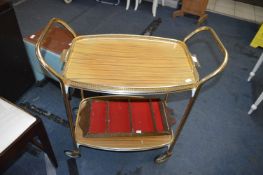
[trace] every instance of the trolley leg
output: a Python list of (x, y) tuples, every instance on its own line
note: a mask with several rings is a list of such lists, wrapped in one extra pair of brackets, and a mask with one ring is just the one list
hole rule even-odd
[(172, 108), (168, 107), (168, 98), (169, 94), (165, 94), (164, 98), (164, 102), (166, 109), (166, 113), (168, 114), (169, 118), (168, 117), (169, 121), (169, 122), (171, 126), (175, 124), (176, 122), (174, 113)]
[(73, 142), (73, 150), (68, 150), (64, 151), (65, 155), (66, 155), (72, 158), (76, 158), (80, 157), (80, 152), (78, 147), (76, 143), (75, 137), (74, 130), (73, 115), (71, 105), (69, 99), (69, 87), (66, 87), (62, 82), (61, 84), (61, 90), (63, 95), (64, 103), (66, 110), (66, 112), (69, 124), (71, 135)]
[(169, 94), (165, 94), (164, 100), (165, 102), (166, 105), (168, 101), (168, 98)]
[(81, 89), (80, 91), (81, 93), (81, 99), (83, 100), (85, 97), (84, 92), (85, 91)]
[(178, 138), (179, 138), (181, 131), (182, 130), (185, 123), (188, 117), (195, 102), (201, 88), (200, 86), (196, 89), (195, 93), (190, 99), (183, 115), (181, 120), (180, 121), (179, 125), (176, 130), (174, 138), (167, 151), (162, 154), (159, 156), (155, 158), (155, 163), (160, 164), (166, 161), (170, 157), (172, 156), (172, 152)]

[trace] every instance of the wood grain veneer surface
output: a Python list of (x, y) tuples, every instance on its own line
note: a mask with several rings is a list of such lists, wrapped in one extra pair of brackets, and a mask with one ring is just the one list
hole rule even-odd
[(174, 40), (153, 37), (130, 35), (98, 35), (96, 36), (86, 36), (78, 37), (74, 39), (68, 55), (68, 61), (65, 66), (64, 75), (68, 80), (85, 84), (90, 84), (98, 86), (118, 87), (141, 88), (156, 88), (182, 86), (186, 86), (190, 88), (194, 86), (198, 80), (198, 75), (193, 64), (190, 56), (184, 43)]

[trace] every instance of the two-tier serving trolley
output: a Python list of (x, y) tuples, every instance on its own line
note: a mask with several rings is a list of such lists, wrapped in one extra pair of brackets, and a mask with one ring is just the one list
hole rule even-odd
[[(158, 37), (137, 35), (113, 34), (91, 35), (77, 36), (75, 32), (63, 21), (54, 17), (45, 28), (40, 36), (36, 45), (36, 54), (43, 68), (57, 78), (60, 83), (61, 89), (63, 96), (73, 142), (73, 150), (64, 152), (71, 157), (76, 157), (80, 156), (79, 146), (85, 146), (104, 150), (123, 151), (138, 151), (159, 148), (167, 146), (168, 150), (163, 154), (156, 158), (154, 162), (161, 163), (170, 157), (175, 144), (186, 121), (203, 84), (221, 72), (222, 72), (228, 61), (228, 54), (224, 46), (212, 28), (208, 27), (201, 27), (192, 32), (182, 41), (171, 39)], [(205, 77), (200, 79), (191, 54), (186, 44), (186, 42), (196, 34), (203, 31), (209, 31), (224, 57), (223, 61), (219, 67)], [(60, 74), (47, 64), (41, 53), (41, 47), (50, 29), (54, 24), (58, 24), (66, 28), (74, 37), (70, 47), (63, 56), (64, 63), (63, 72)], [(192, 95), (190, 99), (183, 115), (175, 131), (172, 129), (167, 108), (167, 100), (168, 94), (182, 91), (192, 91)], [(80, 89), (82, 93), (82, 99), (80, 103), (76, 120), (74, 122), (71, 104), (69, 98), (69, 88), (73, 88)], [(103, 92), (110, 95), (85, 98), (83, 91)], [(164, 94), (163, 98), (149, 96), (156, 94)]]

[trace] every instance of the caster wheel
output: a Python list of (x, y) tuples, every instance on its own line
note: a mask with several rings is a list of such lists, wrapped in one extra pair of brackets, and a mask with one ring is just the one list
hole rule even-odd
[(156, 157), (154, 161), (156, 164), (160, 164), (166, 162), (172, 155), (172, 153), (169, 153), (167, 152), (160, 155), (161, 156)]
[(65, 3), (68, 4), (72, 2), (72, 0), (64, 0)]
[(63, 152), (65, 153), (64, 154), (69, 157), (72, 158), (79, 158), (81, 156), (79, 151), (73, 150), (74, 151), (67, 150)]

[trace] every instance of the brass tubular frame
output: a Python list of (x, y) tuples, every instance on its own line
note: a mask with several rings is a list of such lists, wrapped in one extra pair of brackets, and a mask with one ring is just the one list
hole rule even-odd
[(43, 68), (49, 72), (56, 77), (59, 81), (60, 82), (64, 83), (65, 81), (64, 77), (62, 76), (58, 73), (51, 67), (48, 65), (44, 59), (43, 55), (42, 57), (41, 48), (42, 42), (43, 42), (45, 37), (53, 24), (56, 23), (60, 24), (61, 25), (67, 29), (74, 37), (77, 37), (77, 35), (71, 27), (62, 20), (61, 20), (57, 18), (52, 18), (42, 32), (36, 44), (36, 54)]
[(69, 99), (69, 91), (68, 93), (69, 87), (66, 87), (65, 84), (66, 81), (63, 76), (62, 76), (58, 73), (51, 67), (47, 64), (41, 52), (41, 46), (43, 42), (45, 37), (49, 31), (52, 25), (54, 25), (54, 23), (57, 23), (61, 25), (67, 29), (74, 37), (77, 37), (77, 35), (71, 27), (67, 25), (64, 21), (57, 18), (52, 18), (44, 29), (39, 38), (36, 44), (36, 53), (38, 60), (39, 58), (40, 63), (44, 69), (50, 73), (58, 79), (60, 84), (62, 94), (67, 116), (69, 123), (71, 134), (72, 139), (73, 143), (73, 151), (70, 153), (72, 157), (78, 157), (80, 153), (76, 142), (74, 131), (73, 114), (71, 106)]
[(84, 92), (85, 91), (81, 90), (81, 99), (83, 100), (85, 97)]
[(194, 31), (189, 34), (189, 35), (184, 38), (183, 42), (185, 42), (185, 43), (195, 35), (198, 33), (205, 31), (211, 32), (210, 33), (215, 41), (220, 50), (224, 55), (223, 61), (219, 67), (211, 73), (207, 75), (207, 76), (203, 78), (199, 81), (198, 86), (202, 85), (203, 84), (209, 80), (214, 77), (218, 74), (223, 71), (227, 64), (228, 60), (228, 53), (226, 49), (216, 33), (212, 28), (207, 26), (203, 26), (203, 27), (198, 28)]
[(221, 41), (216, 33), (212, 28), (205, 26), (198, 28), (187, 36), (185, 38), (183, 41), (186, 43), (188, 41), (195, 35), (201, 32), (206, 31), (210, 32), (217, 45), (224, 56), (223, 61), (219, 67), (199, 81), (197, 87), (196, 87), (194, 95), (190, 98), (183, 115), (177, 128), (174, 135), (174, 139), (168, 148), (167, 152), (166, 152), (155, 159), (156, 164), (157, 163), (161, 163), (167, 160), (172, 154), (173, 149), (178, 139), (186, 121), (187, 121), (188, 117), (195, 102), (198, 96), (201, 89), (202, 85), (223, 71), (227, 64), (228, 60), (228, 53)]

